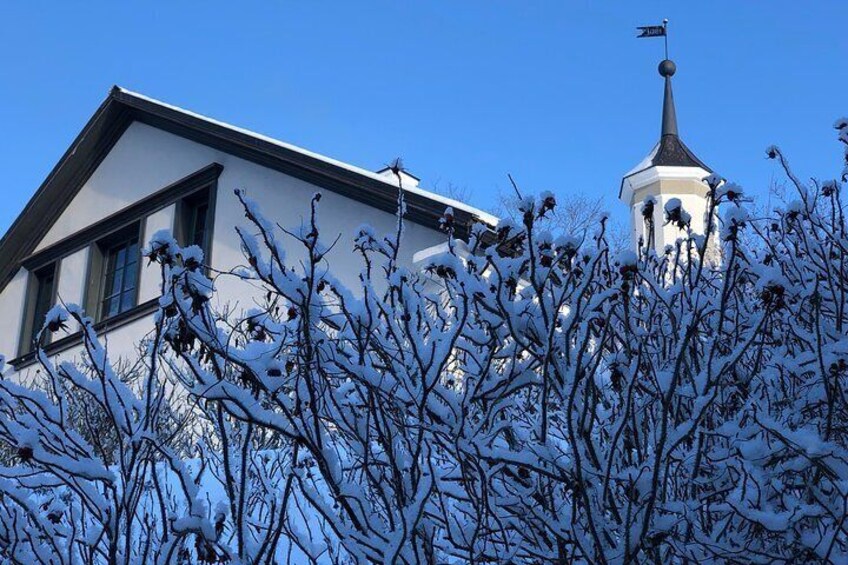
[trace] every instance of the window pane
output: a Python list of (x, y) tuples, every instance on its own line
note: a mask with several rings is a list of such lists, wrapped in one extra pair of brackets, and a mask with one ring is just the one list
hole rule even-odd
[(135, 304), (135, 294), (134, 290), (124, 292), (121, 296), (120, 311), (122, 312), (131, 309)]
[(111, 276), (112, 281), (112, 285), (107, 283), (106, 290), (106, 297), (117, 295), (116, 294), (120, 293), (123, 283), (124, 269), (119, 269), (107, 274), (107, 278)]
[(118, 307), (120, 304), (120, 295), (116, 296), (111, 296), (103, 300), (103, 306), (101, 310), (101, 318), (108, 318), (109, 316), (113, 316), (118, 313)]
[(103, 293), (104, 297), (114, 294), (113, 288), (114, 284), (115, 275), (115, 271), (111, 255), (107, 262), (107, 266), (104, 275), (104, 282)]
[(211, 235), (210, 212), (210, 189), (191, 195), (182, 201), (179, 221), (180, 225), (179, 233), (180, 243), (185, 246), (196, 245), (204, 252), (204, 262), (208, 263), (208, 258)]
[(126, 250), (123, 246), (112, 251), (116, 254), (115, 263), (115, 267), (118, 268), (122, 267), (125, 263), (126, 259)]
[(138, 261), (138, 244), (137, 240), (133, 240), (129, 242), (127, 249), (126, 264), (134, 263)]
[(34, 342), (45, 321), (46, 314), (52, 306), (53, 297), (54, 277), (52, 266), (50, 272), (40, 276), (36, 275), (36, 282), (37, 286), (36, 290), (32, 324), (31, 338), (30, 343)]
[(191, 243), (199, 246), (203, 249), (205, 247), (206, 239), (206, 226), (207, 220), (208, 204), (204, 202), (196, 206), (193, 211), (193, 226), (192, 230)]
[(137, 261), (132, 263), (128, 264), (126, 268), (124, 269), (122, 290), (124, 291), (134, 289), (136, 284), (137, 276)]
[(107, 298), (104, 302), (102, 312), (103, 313), (102, 317), (105, 318), (113, 316), (118, 313), (118, 308), (120, 303), (119, 296), (117, 297), (113, 297)]

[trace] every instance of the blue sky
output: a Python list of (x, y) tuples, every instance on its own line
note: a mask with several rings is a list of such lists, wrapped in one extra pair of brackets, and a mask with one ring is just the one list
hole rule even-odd
[(635, 27), (670, 19), (670, 55), (679, 64), (674, 84), (681, 138), (709, 165), (763, 201), (777, 170), (763, 157), (766, 145), (781, 145), (802, 177), (833, 178), (839, 174), (841, 153), (831, 124), (847, 112), (848, 3), (841, 1), (793, 2), (502, 2), (498, 1), (342, 2), (180, 2), (3, 3), (0, 9), (0, 125), (0, 168), (3, 172), (0, 232), (6, 229), (114, 84), (374, 170), (400, 155), (425, 186), (445, 189), (450, 184), (470, 192), (472, 204), (489, 209), (500, 191), (510, 190), (506, 175), (511, 172), (526, 192), (545, 190), (605, 197), (614, 218), (624, 219), (624, 208), (616, 199), (621, 175), (642, 159), (658, 138), (662, 84), (655, 67), (662, 58), (661, 39), (635, 39)]

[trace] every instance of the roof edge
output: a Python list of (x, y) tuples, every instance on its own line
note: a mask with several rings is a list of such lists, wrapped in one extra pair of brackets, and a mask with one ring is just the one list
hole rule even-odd
[[(119, 101), (136, 106), (143, 104), (153, 105), (189, 119), (229, 132), (234, 135), (244, 136), (294, 154), (334, 167), (389, 186), (393, 191), (399, 187), (379, 172), (384, 172), (386, 168), (376, 172), (282, 141), (276, 138), (209, 117), (116, 85), (112, 90)], [(494, 226), (500, 220), (493, 215), (463, 202), (448, 198), (419, 187), (404, 187), (405, 192), (419, 195), (436, 203), (464, 211), (483, 222)], [(405, 172), (417, 180), (421, 180), (417, 176)]]

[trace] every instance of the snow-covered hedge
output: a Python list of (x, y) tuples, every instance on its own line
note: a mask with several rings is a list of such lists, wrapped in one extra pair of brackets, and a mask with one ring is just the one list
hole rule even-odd
[[(61, 331), (70, 319), (83, 325), (88, 362), (81, 367), (40, 358), (47, 376), (44, 392), (0, 380), (0, 439), (9, 454), (8, 466), (0, 468), (0, 557), (17, 562), (66, 563), (286, 562), (391, 563), (845, 562), (848, 558), (848, 400), (848, 244), (841, 181), (805, 184), (793, 176), (779, 150), (770, 147), (798, 194), (783, 210), (764, 215), (749, 211), (741, 188), (710, 175), (710, 234), (682, 240), (664, 253), (611, 253), (602, 220), (594, 237), (581, 241), (540, 232), (536, 224), (557, 205), (553, 195), (522, 200), (516, 222), (504, 222), (493, 235), (477, 228), (468, 243), (430, 257), (424, 270), (411, 271), (397, 260), (404, 224), (386, 238), (362, 228), (352, 246), (362, 258), (361, 289), (347, 289), (334, 278), (325, 253), (338, 242), (324, 240), (318, 222), (319, 194), (305, 226), (282, 231), (240, 191), (247, 221), (239, 230), (247, 266), (236, 273), (208, 272), (197, 249), (181, 249), (168, 234), (156, 234), (147, 255), (162, 266), (164, 294), (145, 356), (127, 373), (114, 370), (84, 314), (74, 307), (53, 311), (43, 331)], [(262, 302), (240, 319), (213, 309), (217, 277), (239, 277), (246, 288), (261, 289)], [(112, 441), (102, 445), (83, 432), (88, 420), (65, 401), (71, 390), (87, 399)], [(187, 426), (200, 430), (197, 450), (189, 455), (174, 445), (175, 430)], [(667, 221), (689, 225), (681, 206), (666, 206)], [(719, 238), (721, 261), (703, 260)], [(839, 121), (840, 140), (848, 145), (848, 121)], [(194, 407), (181, 413), (173, 402)], [(297, 246), (297, 260), (286, 257)]]

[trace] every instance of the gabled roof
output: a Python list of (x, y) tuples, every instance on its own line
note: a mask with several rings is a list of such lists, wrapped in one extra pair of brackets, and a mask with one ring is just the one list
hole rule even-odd
[[(387, 177), (280, 141), (254, 132), (215, 120), (116, 86), (111, 91), (0, 241), (0, 291), (11, 280), (23, 260), (31, 253), (131, 123), (137, 121), (284, 173), (391, 213), (397, 212), (397, 186)], [(498, 222), (496, 217), (460, 202), (416, 187), (405, 187), (406, 219), (436, 229), (446, 207), (453, 207), (459, 236), (466, 236), (473, 222), (481, 221), (492, 226)]]

